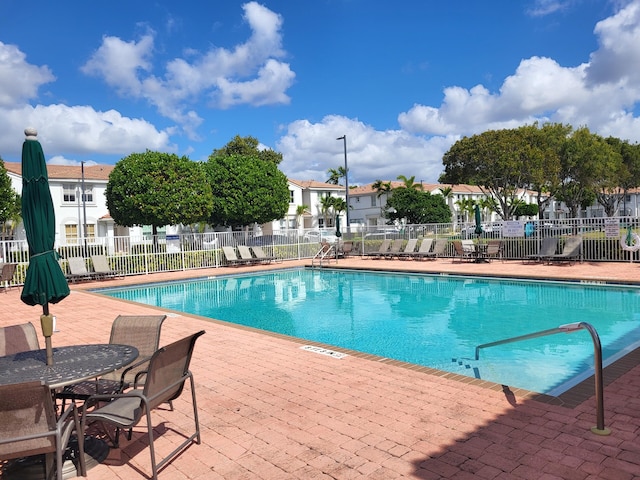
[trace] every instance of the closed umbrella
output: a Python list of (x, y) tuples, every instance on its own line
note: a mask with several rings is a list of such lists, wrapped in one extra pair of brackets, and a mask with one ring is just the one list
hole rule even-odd
[(335, 234), (338, 238), (342, 236), (342, 234), (340, 230), (340, 216), (338, 215), (336, 215), (336, 230)]
[(480, 235), (484, 232), (483, 231), (481, 220), (481, 216), (480, 209), (478, 205), (475, 205), (475, 231), (474, 229), (475, 234)]
[(47, 364), (52, 366), (53, 360), (51, 337), (53, 330), (53, 317), (49, 311), (49, 303), (57, 303), (70, 294), (68, 284), (58, 262), (58, 254), (54, 251), (55, 233), (55, 217), (49, 185), (45, 160), (42, 148), (37, 138), (37, 131), (29, 127), (25, 131), (26, 138), (23, 144), (22, 155), (22, 176), (23, 180), (22, 197), (22, 217), (29, 248), (29, 263), (20, 300), (29, 305), (42, 305), (41, 325), (46, 344)]

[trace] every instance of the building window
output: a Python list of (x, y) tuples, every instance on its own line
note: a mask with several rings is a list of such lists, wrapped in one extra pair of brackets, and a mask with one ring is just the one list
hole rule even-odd
[(372, 195), (371, 198), (371, 206), (373, 207), (377, 206), (376, 205), (377, 196), (376, 195)]
[(294, 191), (292, 190), (289, 191), (290, 195), (290, 202), (288, 202), (292, 204), (295, 203)]
[(67, 243), (69, 244), (73, 243), (77, 243), (78, 237), (78, 225), (74, 224), (69, 224), (65, 225), (65, 238)]
[(68, 184), (64, 184), (63, 187), (63, 203), (76, 203), (76, 185)]
[(85, 227), (85, 233), (86, 239), (91, 240), (95, 240), (95, 225), (93, 224), (86, 224)]
[(85, 189), (84, 193), (83, 198), (82, 200), (86, 203), (90, 203), (90, 204), (94, 203), (93, 190), (93, 186), (91, 185), (86, 185), (85, 183)]

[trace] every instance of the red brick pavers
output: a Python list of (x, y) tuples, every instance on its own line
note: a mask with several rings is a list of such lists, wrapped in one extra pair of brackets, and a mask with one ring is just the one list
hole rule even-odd
[[(589, 430), (595, 423), (595, 401), (592, 396), (571, 407), (540, 401), (535, 397), (483, 382), (472, 384), (373, 357), (352, 355), (339, 359), (299, 349), (305, 342), (171, 312), (162, 329), (161, 345), (203, 328), (208, 333), (197, 341), (193, 362), (202, 431), (202, 444), (189, 447), (160, 473), (160, 479), (398, 479), (640, 479), (640, 367), (637, 362), (607, 381), (605, 393), (605, 423), (613, 432), (608, 436), (596, 436)], [(449, 259), (430, 262), (355, 259), (339, 260), (338, 267), (422, 270), (438, 272), (574, 278), (634, 282), (640, 279), (640, 266), (633, 264), (522, 265), (518, 262), (493, 262), (489, 264), (452, 264)], [(58, 332), (53, 335), (53, 345), (107, 342), (112, 319), (119, 314), (157, 313), (157, 309), (105, 298), (85, 291), (89, 284), (72, 285), (72, 295), (50, 309), (57, 317)], [(131, 441), (122, 438), (120, 450), (112, 450), (106, 462), (89, 470), (89, 480), (142, 478), (150, 473), (149, 454), (143, 429), (137, 428)], [(158, 454), (170, 451), (182, 438), (179, 434), (192, 426), (188, 394), (175, 401), (175, 411), (155, 412)], [(40, 309), (22, 304), (18, 287), (0, 295), (0, 326), (32, 320), (37, 326)], [(115, 285), (244, 271), (242, 267), (136, 277), (104, 282), (99, 285)], [(285, 267), (307, 262), (294, 262), (275, 265)]]

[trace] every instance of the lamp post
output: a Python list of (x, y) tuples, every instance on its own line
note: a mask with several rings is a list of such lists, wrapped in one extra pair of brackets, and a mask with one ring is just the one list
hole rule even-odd
[(81, 161), (81, 196), (83, 211), (83, 220), (82, 233), (84, 241), (84, 256), (87, 257), (87, 233), (86, 229), (87, 227), (86, 220), (87, 222), (86, 207), (85, 186), (84, 165), (85, 161)]
[(348, 176), (347, 153), (347, 145), (346, 134), (336, 139), (338, 140), (343, 140), (344, 150), (345, 177), (345, 190), (346, 212), (346, 229), (347, 233), (350, 233), (350, 229), (349, 206), (349, 191)]

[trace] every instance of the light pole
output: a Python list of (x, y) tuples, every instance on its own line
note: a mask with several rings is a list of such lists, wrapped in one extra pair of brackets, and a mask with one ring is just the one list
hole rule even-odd
[(85, 186), (84, 165), (85, 161), (81, 161), (81, 196), (83, 211), (83, 222), (82, 233), (84, 241), (84, 256), (87, 257), (87, 230), (86, 232), (87, 226), (86, 222), (87, 220), (86, 209)]
[(345, 177), (345, 190), (346, 212), (346, 229), (347, 233), (350, 233), (350, 227), (349, 204), (349, 191), (348, 176), (347, 153), (347, 145), (346, 134), (336, 139), (338, 140), (343, 140), (344, 150)]

